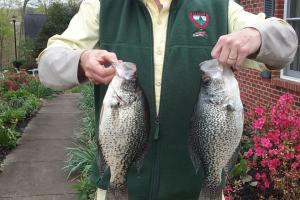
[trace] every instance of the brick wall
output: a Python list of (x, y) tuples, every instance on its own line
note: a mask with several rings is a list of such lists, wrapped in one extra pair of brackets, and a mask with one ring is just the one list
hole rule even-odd
[(252, 110), (257, 106), (263, 106), (267, 107), (276, 103), (280, 96), (284, 94), (288, 93), (292, 94), (295, 98), (296, 106), (300, 108), (300, 84), (291, 81), (287, 81), (279, 78), (279, 71), (272, 71), (272, 78), (262, 78), (259, 72), (255, 70), (249, 69), (244, 69), (237, 72), (236, 76), (239, 82), (241, 93), (241, 97), (244, 104), (245, 110), (246, 112)]
[[(236, 75), (240, 85), (241, 95), (242, 100), (245, 107), (245, 111), (253, 110), (254, 107), (262, 105), (263, 106), (269, 106), (276, 103), (279, 97), (280, 96), (286, 93), (292, 94), (295, 98), (296, 102), (296, 106), (300, 108), (300, 83), (285, 80), (280, 78), (280, 71), (272, 71), (272, 77), (267, 79), (261, 77), (260, 72), (250, 69), (241, 69)], [(264, 10), (264, 0), (241, 0), (240, 3), (246, 10), (254, 13), (263, 12)], [(282, 18), (284, 11), (284, 0), (275, 0), (275, 16)]]
[(284, 10), (284, 0), (275, 0), (275, 11), (274, 13), (275, 17), (283, 18)]
[(256, 14), (260, 12), (264, 12), (264, 0), (240, 0), (240, 3), (244, 8), (246, 10), (249, 12), (251, 12)]

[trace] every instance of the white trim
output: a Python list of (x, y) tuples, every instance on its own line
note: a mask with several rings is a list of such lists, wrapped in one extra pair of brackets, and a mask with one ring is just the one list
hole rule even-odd
[[(299, 17), (293, 18), (287, 17), (288, 13), (288, 1), (290, 0), (284, 0), (284, 14), (283, 16), (284, 20), (289, 21), (296, 21), (300, 20), (300, 18)], [(280, 78), (286, 80), (297, 82), (300, 82), (300, 78), (298, 78), (290, 76), (284, 75), (284, 70), (286, 69), (282, 69), (281, 71), (280, 69)]]
[(300, 78), (296, 78), (291, 76), (288, 76), (284, 75), (284, 69), (281, 69), (283, 70), (279, 70), (281, 71), (280, 74), (280, 78), (286, 80), (297, 82), (299, 82), (300, 84)]
[(288, 0), (284, 0), (284, 16), (283, 16), (285, 20), (287, 17), (287, 5), (288, 1), (287, 3)]
[(299, 21), (300, 19), (300, 17), (295, 17), (297, 18), (285, 18), (285, 20), (290, 21)]

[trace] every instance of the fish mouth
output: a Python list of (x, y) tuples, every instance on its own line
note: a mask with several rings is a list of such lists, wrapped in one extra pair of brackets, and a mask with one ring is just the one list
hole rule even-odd
[(218, 61), (215, 59), (211, 60), (205, 61), (199, 64), (200, 70), (200, 71), (203, 75), (203, 81), (207, 80), (208, 76), (211, 79), (222, 79), (223, 69), (223, 67), (219, 65)]
[(131, 80), (136, 78), (136, 70), (137, 72), (136, 64), (131, 62), (121, 62), (123, 61), (119, 62), (112, 63), (112, 66), (115, 67), (116, 71), (116, 73), (118, 76), (127, 80)]

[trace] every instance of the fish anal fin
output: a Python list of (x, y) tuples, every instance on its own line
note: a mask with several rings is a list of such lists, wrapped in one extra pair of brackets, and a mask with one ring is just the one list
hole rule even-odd
[(114, 187), (109, 187), (106, 194), (105, 200), (128, 200), (128, 189), (127, 185), (122, 185), (124, 186), (116, 188)]
[(134, 160), (132, 164), (136, 169), (138, 173), (139, 174), (143, 166), (146, 153), (148, 149), (148, 145), (146, 143), (145, 145), (136, 155)]

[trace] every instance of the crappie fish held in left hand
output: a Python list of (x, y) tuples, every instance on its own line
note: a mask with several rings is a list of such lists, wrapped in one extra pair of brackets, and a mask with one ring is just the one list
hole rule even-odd
[(113, 65), (116, 69), (116, 74), (109, 86), (103, 101), (103, 105), (100, 116), (99, 133), (99, 151), (105, 163), (110, 169), (111, 175), (109, 188), (108, 192), (112, 191), (111, 197), (107, 197), (106, 200), (117, 199), (127, 199), (126, 194), (126, 175), (129, 167), (134, 163), (141, 163), (148, 138), (148, 116), (146, 102), (143, 93), (138, 84), (136, 77), (136, 68), (135, 64), (126, 62), (114, 63)]
[(199, 200), (222, 200), (222, 190), (224, 186), (225, 177), (231, 169), (234, 163), (236, 152), (240, 142), (243, 130), (243, 106), (240, 98), (240, 94), (238, 84), (231, 69), (219, 66), (217, 60), (210, 60), (200, 64), (200, 68), (202, 76), (201, 90), (195, 107), (191, 122), (191, 130), (189, 136), (189, 142), (191, 157), (196, 170), (202, 165), (205, 171), (205, 175), (206, 177), (200, 193)]

